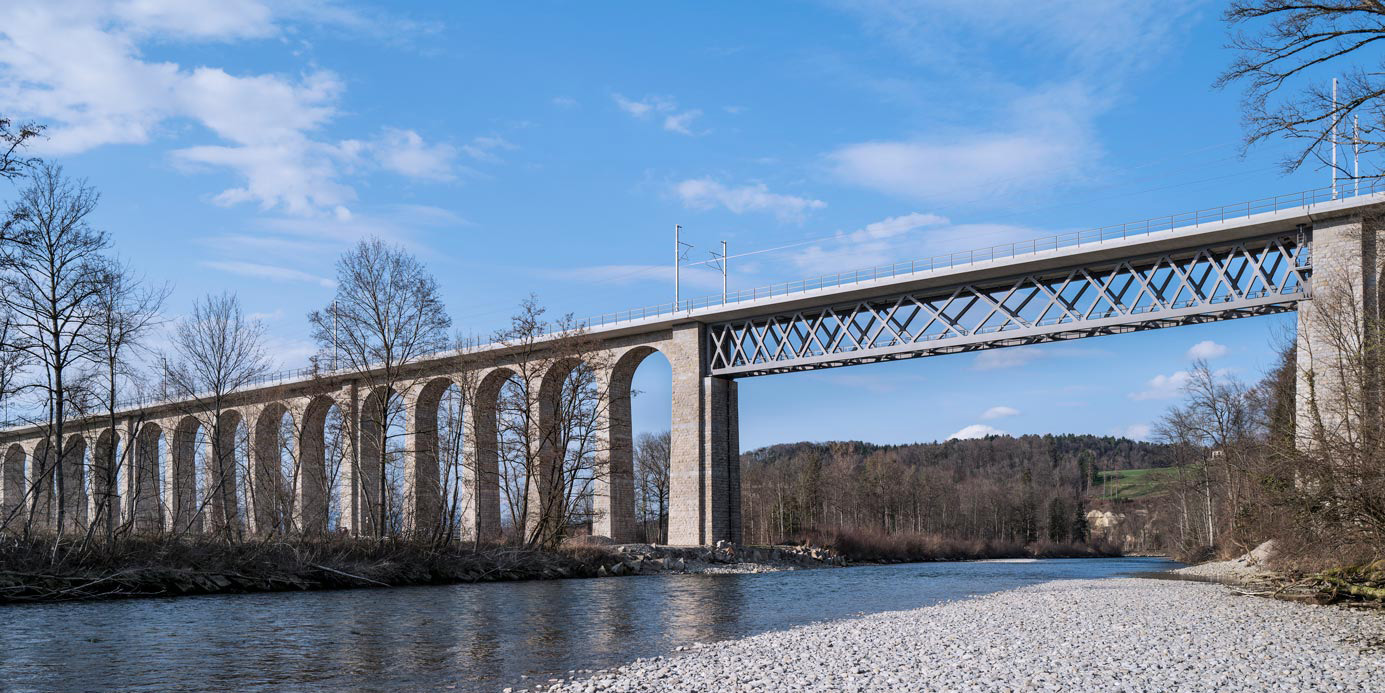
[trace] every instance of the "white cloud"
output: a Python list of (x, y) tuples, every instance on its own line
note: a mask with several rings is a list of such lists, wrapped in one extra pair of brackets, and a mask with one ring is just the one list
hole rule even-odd
[(675, 114), (671, 114), (665, 117), (663, 124), (664, 129), (673, 132), (686, 135), (691, 135), (695, 134), (690, 128), (692, 121), (701, 116), (702, 111), (695, 109)]
[(1167, 375), (1160, 374), (1155, 376), (1148, 381), (1144, 390), (1130, 394), (1130, 399), (1139, 400), (1172, 399), (1181, 395), (1184, 388), (1191, 378), (1191, 372), (1183, 370)]
[(684, 180), (674, 185), (674, 191), (686, 207), (694, 209), (710, 209), (722, 207), (735, 214), (743, 214), (749, 212), (771, 212), (781, 220), (792, 221), (801, 220), (810, 211), (826, 207), (826, 203), (816, 199), (770, 192), (765, 184), (759, 182), (737, 187), (730, 187), (710, 178)]
[[(371, 144), (371, 150), (382, 168), (410, 177), (440, 181), (454, 180), (453, 165), (457, 152), (456, 148), (446, 144), (428, 145), (416, 131), (386, 127), (380, 138)], [(474, 158), (479, 158), (464, 148)]]
[(1192, 346), (1186, 353), (1187, 358), (1195, 360), (1200, 359), (1208, 360), (1218, 358), (1226, 355), (1229, 351), (1228, 347), (1211, 340), (1204, 340)]
[(1148, 440), (1152, 430), (1149, 424), (1140, 423), (1127, 426), (1121, 433), (1124, 437), (1136, 440)]
[(247, 277), (266, 279), (273, 281), (286, 282), (302, 282), (316, 284), (325, 288), (335, 288), (336, 284), (334, 280), (294, 269), (257, 263), (233, 261), (208, 261), (201, 264), (206, 267)]
[[(322, 137), (322, 128), (336, 116), (344, 82), (330, 70), (310, 69), (300, 74), (233, 74), (214, 66), (190, 66), (144, 58), (143, 44), (166, 42), (226, 42), (279, 36), (285, 21), (302, 20), (359, 28), (369, 25), (359, 15), (320, 3), (304, 2), (276, 6), (252, 0), (220, 2), (162, 2), (158, 0), (136, 0), (124, 2), (0, 4), (0, 101), (11, 116), (39, 119), (49, 125), (48, 139), (35, 146), (37, 153), (55, 155), (78, 153), (109, 144), (145, 144), (181, 123), (192, 121), (214, 137), (216, 143), (187, 146), (173, 152), (175, 162), (193, 171), (205, 167), (230, 169), (242, 182), (214, 196), (217, 204), (253, 203), (298, 214), (337, 212), (355, 199), (355, 191), (341, 179), (364, 148), (358, 141), (333, 142)], [(392, 157), (381, 165), (435, 177), (439, 170), (424, 156), (439, 154), (418, 142), (400, 157)], [(78, 58), (69, 50), (55, 50), (58, 45), (81, 51)]]
[(559, 96), (551, 99), (551, 103), (558, 108), (566, 109), (577, 108), (580, 104), (576, 99), (569, 97)]
[(949, 436), (947, 440), (958, 439), (972, 439), (983, 438), (989, 436), (995, 436), (1008, 435), (1007, 432), (985, 424), (973, 424), (963, 428)]
[(981, 416), (981, 420), (992, 420), (1006, 417), (1015, 416), (1020, 414), (1020, 410), (1008, 406), (1000, 405), (989, 408)]
[(500, 151), (515, 150), (516, 146), (501, 136), (478, 136), (460, 149), (470, 157), (478, 161), (494, 163), (501, 160), (494, 152)]
[(618, 108), (637, 119), (644, 119), (655, 114), (663, 114), (662, 127), (668, 131), (690, 136), (696, 134), (691, 128), (691, 123), (703, 114), (700, 109), (691, 109), (680, 111), (676, 101), (670, 96), (648, 96), (640, 100), (632, 100), (616, 92), (612, 97)]

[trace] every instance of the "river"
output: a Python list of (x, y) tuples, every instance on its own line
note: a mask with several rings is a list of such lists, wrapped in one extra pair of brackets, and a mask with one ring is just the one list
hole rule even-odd
[(914, 608), (1051, 580), (1117, 576), (1172, 568), (1180, 565), (1157, 557), (907, 564), (740, 575), (679, 575), (320, 592), (210, 596), (0, 607), (0, 691), (436, 690), (489, 691), (564, 675), (570, 670), (608, 668), (636, 658), (668, 653), (678, 646), (747, 635), (860, 614)]

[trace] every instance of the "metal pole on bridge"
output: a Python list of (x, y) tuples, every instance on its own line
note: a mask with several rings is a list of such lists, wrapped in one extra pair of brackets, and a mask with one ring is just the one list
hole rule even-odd
[(681, 225), (675, 224), (675, 290), (674, 313), (678, 311), (680, 299), (679, 293), (681, 249), (682, 245), (680, 237)]
[(1337, 151), (1338, 147), (1337, 136), (1337, 78), (1333, 78), (1332, 85), (1332, 119), (1330, 136), (1331, 152), (1331, 189), (1332, 199), (1336, 200), (1338, 196), (1337, 181)]
[(727, 283), (729, 258), (727, 250), (727, 243), (724, 239), (721, 243), (721, 266), (723, 277), (722, 286), (722, 305), (726, 305), (728, 296)]

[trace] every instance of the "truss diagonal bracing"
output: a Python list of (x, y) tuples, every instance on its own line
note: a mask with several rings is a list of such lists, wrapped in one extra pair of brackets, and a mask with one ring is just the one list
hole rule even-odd
[(1296, 233), (1190, 248), (1166, 253), (1099, 262), (964, 284), (938, 287), (713, 324), (709, 327), (710, 369), (714, 375), (743, 376), (813, 369), (1055, 341), (1291, 311), (1298, 301), (1309, 298), (1310, 237)]

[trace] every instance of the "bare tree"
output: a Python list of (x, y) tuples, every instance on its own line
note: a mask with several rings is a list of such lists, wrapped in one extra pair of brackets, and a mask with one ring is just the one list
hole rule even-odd
[(544, 319), (545, 310), (530, 296), (512, 318), (510, 327), (496, 334), (495, 341), (505, 346), (505, 366), (514, 374), (500, 390), (497, 405), (497, 428), (500, 438), (500, 485), (513, 527), (525, 544), (552, 546), (559, 544), (573, 525), (588, 523), (594, 519), (593, 494), (605, 471), (600, 462), (606, 450), (601, 449), (599, 432), (609, 404), (608, 386), (597, 374), (610, 371), (606, 355), (589, 333), (568, 314), (552, 324)]
[(10, 425), (9, 406), (11, 401), (21, 390), (21, 373), (33, 361), (30, 352), (19, 343), (23, 337), (15, 326), (15, 320), (6, 307), (0, 304), (0, 425)]
[[(637, 508), (641, 525), (644, 529), (646, 540), (658, 543), (667, 543), (671, 456), (671, 434), (669, 430), (654, 434), (644, 433), (636, 441), (634, 459), (634, 474)], [(650, 522), (654, 523), (655, 533), (653, 538), (649, 538), (648, 529)]]
[(83, 181), (66, 179), (60, 166), (42, 165), (35, 172), (34, 179), (9, 209), (10, 237), (2, 246), (4, 271), (0, 273), (0, 303), (12, 318), (14, 330), (20, 338), (11, 347), (22, 349), (43, 370), (47, 418), (52, 464), (40, 459), (35, 492), (42, 495), (51, 475), (51, 493), (55, 494), (57, 529), (61, 535), (68, 518), (70, 494), (69, 483), (80, 489), (81, 479), (67, 480), (64, 461), (65, 423), (68, 416), (68, 379), (77, 366), (89, 358), (92, 333), (99, 315), (93, 299), (99, 294), (102, 253), (109, 245), (107, 234), (90, 227), (88, 218), (96, 206), (100, 195)]
[[(103, 447), (93, 445), (94, 487), (90, 490), (96, 497), (90, 527), (104, 529), (108, 543), (114, 538), (116, 510), (118, 457), (118, 410), (122, 381), (137, 375), (133, 359), (151, 330), (160, 324), (160, 311), (170, 292), (169, 285), (147, 285), (127, 264), (114, 260), (107, 260), (96, 268), (97, 289), (91, 300), (95, 309), (89, 351), (99, 382), (95, 394), (106, 418), (106, 434), (111, 443)], [(134, 448), (128, 443), (124, 448), (128, 455)], [(105, 459), (95, 460), (96, 453), (104, 453)]]
[[(1385, 72), (1379, 56), (1379, 41), (1385, 40), (1385, 4), (1374, 0), (1327, 0), (1305, 3), (1292, 0), (1236, 0), (1223, 15), (1233, 33), (1231, 45), (1240, 54), (1216, 82), (1219, 87), (1238, 82), (1245, 85), (1246, 147), (1277, 136), (1296, 142), (1296, 149), (1282, 161), (1285, 170), (1296, 170), (1311, 156), (1329, 167), (1334, 164), (1330, 146), (1336, 130), (1349, 139), (1356, 116), (1361, 116), (1360, 145), (1363, 153), (1378, 151), (1385, 142)], [(1354, 176), (1345, 157), (1335, 162), (1343, 178)], [(1330, 77), (1340, 76), (1335, 99)], [(1373, 178), (1383, 175), (1378, 169), (1362, 175)]]
[(231, 393), (255, 382), (270, 371), (271, 363), (263, 345), (263, 326), (259, 321), (244, 315), (236, 294), (208, 295), (194, 303), (192, 312), (178, 323), (173, 336), (174, 359), (168, 368), (168, 383), (174, 395), (187, 401), (191, 412), (202, 417), (201, 427), (210, 433), (209, 479), (205, 486), (214, 517), (214, 529), (228, 540), (241, 538), (236, 487), (237, 479), (246, 476), (236, 468), (236, 431), (223, 431)]
[[(378, 238), (360, 241), (337, 261), (337, 293), (331, 305), (309, 315), (313, 336), (320, 348), (319, 361), (355, 372), (365, 386), (366, 397), (361, 414), (375, 423), (361, 431), (375, 439), (362, 442), (371, 446), (374, 460), (355, 459), (356, 468), (351, 476), (366, 501), (359, 512), (373, 534), (383, 537), (390, 527), (390, 514), (395, 512), (390, 485), (392, 452), (389, 430), (398, 426), (403, 415), (402, 393), (410, 387), (408, 368), (422, 357), (446, 349), (451, 321), (445, 310), (436, 280), (419, 260), (399, 246), (388, 245)], [(374, 510), (374, 516), (366, 519), (367, 509)]]
[(22, 152), (31, 140), (38, 138), (44, 130), (43, 126), (31, 122), (17, 123), (9, 118), (0, 117), (0, 178), (11, 180), (21, 177), (40, 163), (37, 158), (24, 156)]

